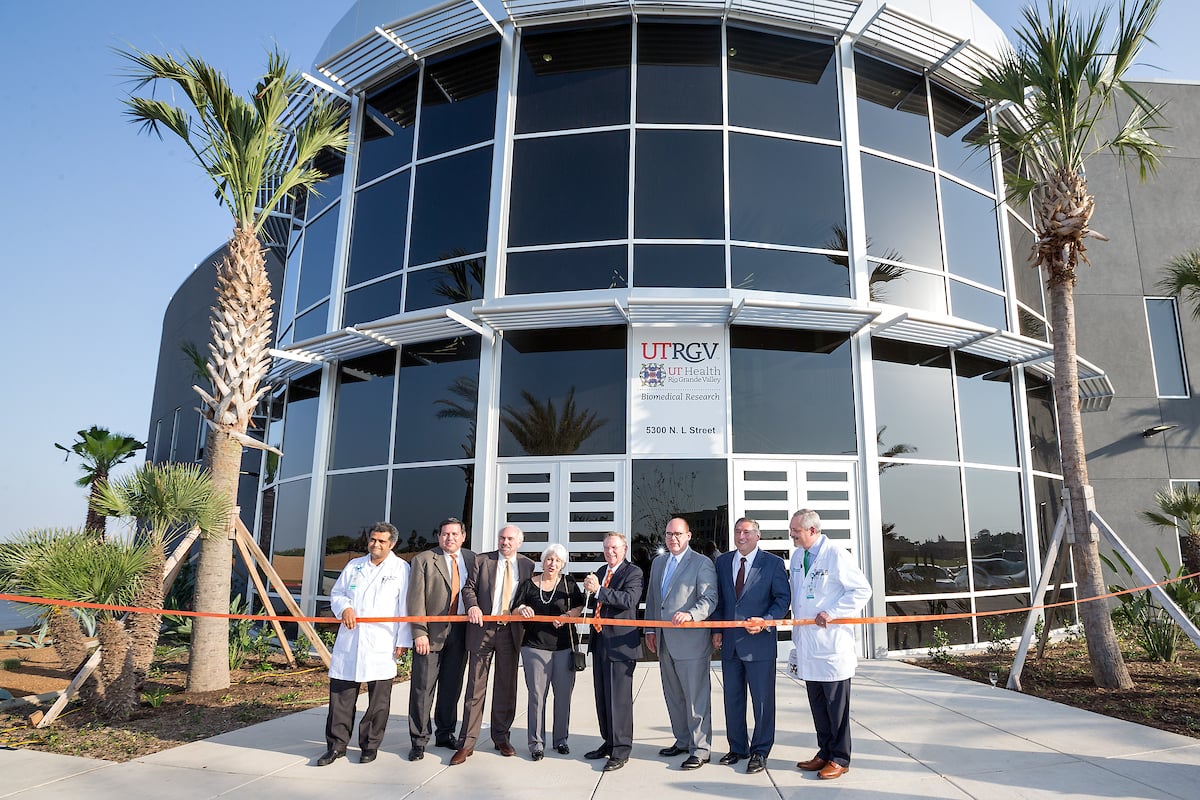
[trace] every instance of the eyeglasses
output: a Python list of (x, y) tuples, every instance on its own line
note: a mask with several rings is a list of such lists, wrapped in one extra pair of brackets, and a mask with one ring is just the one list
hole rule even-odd
[(680, 538), (689, 534), (686, 532), (665, 532), (665, 538)]

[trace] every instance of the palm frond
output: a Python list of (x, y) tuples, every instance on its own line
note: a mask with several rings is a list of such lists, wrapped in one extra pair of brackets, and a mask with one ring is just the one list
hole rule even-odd
[(1157, 284), (1158, 290), (1169, 295), (1179, 297), (1191, 306), (1193, 317), (1200, 319), (1200, 249), (1195, 249), (1173, 258), (1167, 264), (1165, 275)]

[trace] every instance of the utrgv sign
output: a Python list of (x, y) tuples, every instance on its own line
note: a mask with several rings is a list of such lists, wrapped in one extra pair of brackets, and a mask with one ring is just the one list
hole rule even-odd
[(671, 328), (672, 341), (661, 341), (663, 328), (633, 328), (634, 343), (630, 350), (629, 376), (631, 419), (631, 453), (706, 455), (722, 453), (726, 450), (726, 348), (724, 330), (711, 328)]

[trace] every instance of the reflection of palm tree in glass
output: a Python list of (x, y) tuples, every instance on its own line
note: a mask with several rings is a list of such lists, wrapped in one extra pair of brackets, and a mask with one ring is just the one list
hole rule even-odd
[(553, 398), (549, 398), (543, 403), (526, 390), (522, 390), (521, 395), (528, 407), (519, 411), (511, 406), (503, 406), (501, 421), (504, 426), (514, 437), (528, 455), (565, 455), (575, 453), (593, 433), (607, 423), (607, 419), (597, 419), (596, 412), (577, 409), (574, 397), (576, 387), (572, 386), (568, 392), (560, 414), (556, 408)]
[[(870, 300), (874, 302), (889, 302), (882, 285), (904, 278), (907, 269), (896, 264), (872, 262), (872, 269), (869, 279)], [(849, 271), (848, 246), (848, 237), (845, 226), (835, 224), (832, 228), (832, 238), (823, 245), (826, 249), (842, 251), (838, 254), (825, 256), (829, 261)], [(904, 262), (904, 255), (893, 249), (889, 249), (880, 258), (895, 262)], [(868, 236), (866, 242), (869, 250), (872, 240)]]
[[(484, 261), (479, 258), (472, 258), (435, 268), (441, 276), (433, 288), (434, 294), (444, 298), (451, 304), (476, 299), (480, 296), (474, 291), (482, 286), (484, 275)], [(461, 250), (457, 250), (448, 257), (456, 257), (463, 254)]]
[[(880, 449), (879, 454), (881, 458), (892, 458), (918, 451), (918, 446), (901, 443), (896, 444), (884, 449), (883, 435), (887, 427), (886, 425), (880, 427), (877, 432), (877, 444)], [(887, 470), (905, 465), (900, 463), (886, 463), (880, 462), (878, 469), (880, 475)]]
[[(461, 419), (467, 421), (468, 431), (465, 442), (461, 444), (465, 457), (473, 460), (475, 456), (477, 425), (478, 380), (468, 376), (458, 376), (447, 390), (459, 399), (443, 399), (435, 401), (435, 405), (444, 406), (437, 411), (438, 419)], [(457, 465), (465, 472), (465, 495), (463, 505), (462, 519), (470, 525), (473, 508), (473, 486), (474, 464)]]

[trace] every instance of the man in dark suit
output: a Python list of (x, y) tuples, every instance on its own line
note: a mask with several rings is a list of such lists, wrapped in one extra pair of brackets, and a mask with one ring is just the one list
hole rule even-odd
[(463, 600), (467, 607), (466, 645), (468, 652), (468, 673), (458, 748), (450, 762), (451, 766), (462, 764), (473, 753), (482, 725), (482, 715), (487, 693), (488, 674), (495, 659), (495, 675), (490, 720), (490, 734), (496, 749), (507, 758), (516, 754), (510, 742), (510, 729), (516, 713), (517, 677), (520, 648), (523, 636), (523, 625), (519, 622), (484, 622), (484, 615), (511, 615), (513, 594), (520, 582), (531, 577), (535, 566), (532, 560), (517, 553), (524, 540), (521, 528), (508, 524), (498, 533), (498, 550), (477, 556), (463, 591)]
[[(603, 744), (584, 756), (589, 759), (607, 758), (604, 771), (609, 772), (622, 768), (630, 757), (633, 741), (633, 674), (637, 659), (641, 653), (641, 634), (635, 626), (602, 625), (589, 636), (589, 650), (593, 655), (593, 674), (597, 713)], [(601, 619), (635, 619), (643, 588), (643, 574), (640, 568), (625, 560), (627, 545), (623, 534), (611, 531), (604, 540), (604, 554), (606, 565), (584, 579), (583, 587), (595, 597), (594, 615)]]
[[(775, 631), (769, 622), (782, 619), (790, 607), (790, 586), (784, 559), (757, 548), (761, 533), (758, 521), (741, 517), (734, 526), (735, 551), (721, 554), (716, 561), (719, 603), (713, 619), (728, 621), (749, 621), (747, 627), (732, 627), (713, 635), (713, 645), (722, 649), (722, 672), (727, 731), (730, 749), (719, 763), (732, 766), (748, 758), (746, 773), (762, 772), (775, 739), (775, 666), (778, 652)], [(752, 702), (754, 731), (752, 741), (747, 732), (747, 688)]]
[[(463, 623), (431, 622), (413, 622), (414, 647), (408, 711), (411, 747), (408, 757), (410, 761), (421, 760), (431, 735), (439, 747), (457, 748), (456, 736), (458, 701), (462, 688), (467, 658), (466, 627)], [(463, 601), (463, 590), (476, 557), (475, 552), (461, 548), (466, 536), (463, 523), (455, 518), (448, 518), (439, 525), (438, 547), (420, 553), (412, 559), (408, 591), (408, 613), (413, 616), (463, 615), (467, 609)]]
[[(680, 766), (684, 770), (693, 770), (709, 763), (712, 732), (711, 707), (711, 667), (712, 641), (708, 631), (701, 628), (662, 628), (646, 630), (645, 638), (648, 649), (658, 655), (663, 688), (674, 740), (672, 745), (659, 751), (660, 756), (668, 757), (689, 754)], [(668, 522), (665, 529), (666, 552), (658, 556), (651, 565), (646, 605), (646, 619), (666, 621), (678, 625), (706, 620), (717, 606), (717, 578), (713, 562), (690, 548), (691, 532), (686, 520), (676, 517)]]

